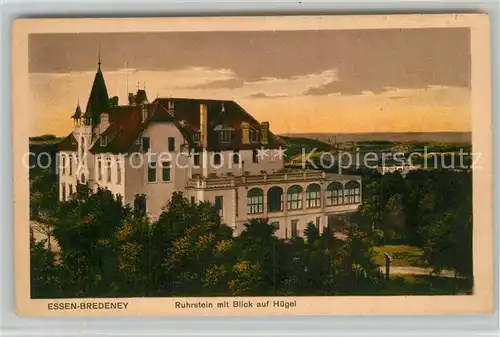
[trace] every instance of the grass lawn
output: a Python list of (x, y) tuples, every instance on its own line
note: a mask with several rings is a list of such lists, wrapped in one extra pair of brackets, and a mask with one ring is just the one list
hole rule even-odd
[(387, 245), (381, 246), (374, 247), (375, 253), (375, 257), (374, 259), (375, 263), (381, 266), (385, 266), (385, 260), (384, 253), (389, 254), (392, 258), (392, 266), (422, 266), (421, 259), (423, 252), (420, 248), (415, 247), (406, 245)]

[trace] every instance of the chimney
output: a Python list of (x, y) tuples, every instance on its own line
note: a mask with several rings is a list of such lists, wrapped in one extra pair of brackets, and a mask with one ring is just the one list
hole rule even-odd
[(128, 104), (130, 105), (134, 105), (135, 101), (135, 98), (133, 93), (129, 93), (128, 96)]
[(201, 102), (200, 107), (200, 143), (203, 148), (207, 148), (207, 135), (208, 131), (207, 128), (208, 116), (208, 112), (207, 105)]
[(169, 99), (167, 103), (167, 110), (170, 115), (175, 116), (175, 104), (173, 100)]
[(264, 144), (268, 144), (269, 123), (269, 122), (266, 121), (261, 123), (261, 143)]
[(250, 126), (248, 122), (243, 122), (241, 123), (242, 139), (242, 144), (249, 144), (249, 128)]
[(118, 96), (114, 96), (110, 98), (109, 101), (110, 106), (118, 106), (119, 104), (119, 98)]

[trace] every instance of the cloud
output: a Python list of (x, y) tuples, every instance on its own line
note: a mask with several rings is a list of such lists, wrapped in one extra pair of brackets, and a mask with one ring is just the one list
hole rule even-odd
[[(211, 69), (204, 67), (191, 67), (167, 71), (142, 71), (134, 69), (120, 69), (112, 71), (103, 72), (107, 85), (112, 89), (117, 87), (126, 85), (127, 81), (132, 89), (139, 85), (142, 87), (145, 85), (152, 88), (161, 88), (166, 91), (176, 89), (196, 88), (198, 86), (203, 86), (215, 82), (233, 80), (237, 77), (231, 69)], [(80, 72), (60, 73), (34, 73), (29, 75), (31, 80), (46, 83), (51, 82), (55, 85), (66, 82), (79, 82), (92, 81), (96, 72), (85, 71)], [(91, 85), (85, 89), (90, 89)]]
[(216, 80), (206, 83), (193, 86), (189, 87), (192, 89), (220, 89), (227, 88), (231, 89), (240, 88), (244, 85), (244, 81), (242, 79), (234, 78), (229, 78), (231, 79), (226, 79)]
[(287, 97), (287, 95), (268, 95), (264, 93), (260, 92), (260, 93), (251, 94), (245, 97), (250, 98), (260, 99), (271, 98), (278, 98)]
[[(311, 97), (310, 92), (315, 89), (340, 83), (336, 70), (332, 69), (300, 76), (282, 77), (264, 77), (251, 81), (243, 81), (236, 73), (229, 69), (212, 69), (201, 67), (193, 67), (166, 71), (158, 71), (122, 70), (104, 72), (104, 76), (110, 96), (119, 95), (121, 105), (126, 101), (127, 93), (136, 90), (137, 81), (142, 87), (146, 81), (146, 90), (150, 101), (154, 100), (157, 95), (161, 97), (181, 97), (235, 100), (259, 120), (270, 120), (275, 132), (286, 132), (291, 130), (318, 131), (325, 132), (337, 130), (344, 132), (373, 132), (377, 130), (465, 130), (470, 122), (470, 92), (467, 88), (434, 86), (423, 89), (384, 87), (383, 92), (367, 91), (353, 95), (332, 93)], [(30, 119), (31, 134), (53, 133), (63, 135), (71, 130), (71, 117), (79, 97), (81, 108), (85, 108), (94, 77), (96, 72), (77, 72), (66, 74), (30, 74), (29, 99), (37, 108), (35, 118)]]

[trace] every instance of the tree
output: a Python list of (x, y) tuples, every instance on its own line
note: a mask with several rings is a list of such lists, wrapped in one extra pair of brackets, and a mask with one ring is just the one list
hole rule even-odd
[(237, 261), (252, 266), (252, 276), (258, 271), (260, 275), (258, 278), (259, 282), (251, 290), (257, 292), (261, 295), (268, 295), (275, 294), (277, 290), (277, 286), (282, 273), (280, 262), (282, 259), (279, 239), (275, 237), (276, 228), (265, 219), (252, 219), (245, 225), (245, 229), (242, 232), (239, 237), (235, 238), (235, 242), (237, 246)]
[(53, 229), (51, 224), (51, 220), (54, 211), (57, 207), (58, 201), (58, 192), (57, 177), (55, 173), (48, 169), (35, 168), (30, 170), (30, 221), (31, 227), (34, 231), (39, 233), (47, 239), (47, 245), (49, 250), (51, 249), (53, 233)]
[[(372, 236), (368, 233), (359, 230), (354, 228), (350, 228), (347, 239), (342, 246), (341, 260), (337, 258), (336, 268), (341, 271), (337, 274), (339, 289), (343, 291), (353, 292), (374, 286), (378, 284), (381, 276), (380, 271), (373, 260), (374, 254)], [(338, 263), (343, 262), (343, 266)]]
[[(219, 217), (214, 205), (206, 202), (198, 203), (193, 203), (183, 197), (181, 193), (176, 193), (166, 206), (158, 221), (152, 225), (152, 258), (154, 266), (152, 270), (155, 274), (155, 284), (160, 292), (173, 294), (184, 293), (194, 293), (218, 291), (223, 287), (227, 290), (227, 282), (224, 278), (229, 276), (232, 248), (232, 229), (219, 221)], [(168, 289), (160, 286), (169, 285)]]
[(311, 222), (309, 222), (305, 230), (305, 237), (306, 235), (308, 245), (312, 246), (315, 242), (319, 236), (319, 231), (315, 224)]
[(130, 208), (124, 206), (120, 197), (116, 197), (108, 190), (98, 189), (96, 193), (91, 193), (83, 185), (68, 201), (60, 203), (53, 216), (53, 233), (61, 248), (61, 263), (69, 272), (68, 283), (71, 284), (78, 296), (112, 296), (117, 290), (122, 279), (122, 275), (119, 269), (119, 243), (117, 234), (125, 225), (124, 221), (130, 213)]
[(459, 213), (447, 213), (443, 219), (436, 222), (430, 227), (427, 238), (424, 243), (424, 258), (426, 263), (433, 268), (433, 272), (438, 273), (445, 269), (454, 270), (455, 276), (459, 276), (472, 279), (473, 252), (472, 241), (472, 216)]
[(63, 286), (60, 268), (55, 264), (55, 257), (53, 252), (45, 248), (45, 240), (37, 242), (31, 237), (30, 244), (30, 274), (31, 298), (54, 298), (61, 297)]

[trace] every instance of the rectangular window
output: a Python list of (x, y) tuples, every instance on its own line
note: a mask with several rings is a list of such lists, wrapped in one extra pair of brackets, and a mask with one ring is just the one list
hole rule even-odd
[(62, 175), (65, 175), (66, 167), (66, 157), (65, 155), (61, 155), (62, 159)]
[(315, 225), (318, 230), (320, 229), (321, 221), (321, 217), (316, 217), (316, 221)]
[(215, 153), (214, 154), (213, 161), (214, 165), (220, 165), (221, 163), (221, 154), (217, 152)]
[(200, 165), (200, 153), (196, 152), (194, 152), (193, 155), (193, 165), (197, 167), (201, 166)]
[(257, 163), (259, 162), (258, 153), (257, 149), (253, 149), (255, 150), (252, 150), (252, 157), (253, 163)]
[(255, 130), (250, 130), (249, 133), (249, 139), (251, 143), (259, 142), (258, 141), (258, 132)]
[(102, 179), (102, 173), (103, 175), (102, 168), (102, 163), (101, 159), (98, 159), (98, 180), (101, 181)]
[(121, 174), (122, 176), (121, 164), (120, 162), (117, 162), (117, 184), (121, 184)]
[(147, 204), (145, 195), (136, 195), (134, 201), (134, 210), (138, 213), (142, 215), (143, 215), (146, 213), (147, 209)]
[(310, 191), (306, 191), (306, 195), (307, 205), (308, 208), (317, 208), (321, 207), (321, 194), (320, 190), (312, 190)]
[(73, 193), (73, 185), (71, 184), (69, 184), (69, 195), (70, 197)]
[(344, 193), (344, 201), (346, 204), (350, 204), (352, 203), (351, 200), (351, 191), (350, 189), (346, 189)]
[(112, 173), (111, 170), (111, 160), (108, 159), (106, 163), (107, 167), (106, 166), (107, 172), (107, 182), (111, 182), (112, 181), (111, 177)]
[(61, 186), (61, 197), (64, 202), (66, 199), (66, 187), (65, 183), (62, 183)]
[(239, 164), (240, 162), (240, 154), (239, 150), (234, 150), (233, 153), (233, 163), (235, 164)]
[(156, 182), (156, 162), (150, 162), (148, 165), (148, 182), (152, 183)]
[(216, 196), (215, 199), (215, 207), (220, 218), (224, 217), (223, 216), (223, 196)]
[(162, 165), (162, 181), (166, 182), (171, 181), (171, 171), (170, 162), (163, 162)]
[(142, 152), (146, 152), (145, 153), (149, 151), (150, 145), (150, 138), (148, 137), (143, 137), (142, 140)]
[(235, 203), (236, 205), (235, 210), (236, 216), (239, 216), (239, 198), (238, 189), (236, 189), (235, 192)]
[(287, 195), (287, 202), (288, 210), (293, 210), (302, 209), (302, 193), (298, 192), (288, 192)]
[(73, 156), (71, 155), (69, 155), (69, 176), (72, 176), (73, 164), (72, 160)]
[(291, 223), (291, 235), (292, 239), (297, 237), (298, 229), (298, 220), (292, 220)]
[(221, 131), (220, 136), (220, 141), (226, 143), (231, 142), (231, 135), (232, 137), (231, 131), (223, 130), (225, 131)]
[(344, 203), (348, 204), (359, 203), (360, 201), (360, 188), (356, 187), (352, 188), (346, 188), (344, 194)]
[(263, 194), (258, 194), (260, 195), (248, 196), (248, 213), (251, 214), (258, 214), (263, 213), (264, 209), (264, 205)]
[(329, 194), (328, 198), (331, 199), (331, 205), (337, 205), (342, 204), (341, 198), (343, 197), (342, 194), (342, 190), (336, 189), (328, 191), (329, 193)]
[(196, 201), (195, 202), (195, 197), (193, 196), (191, 196), (191, 202), (193, 205)]
[(199, 132), (195, 132), (193, 135), (193, 141), (195, 142), (199, 142), (200, 140), (200, 134)]
[(168, 151), (171, 152), (175, 152), (175, 138), (173, 137), (169, 137), (168, 140)]

